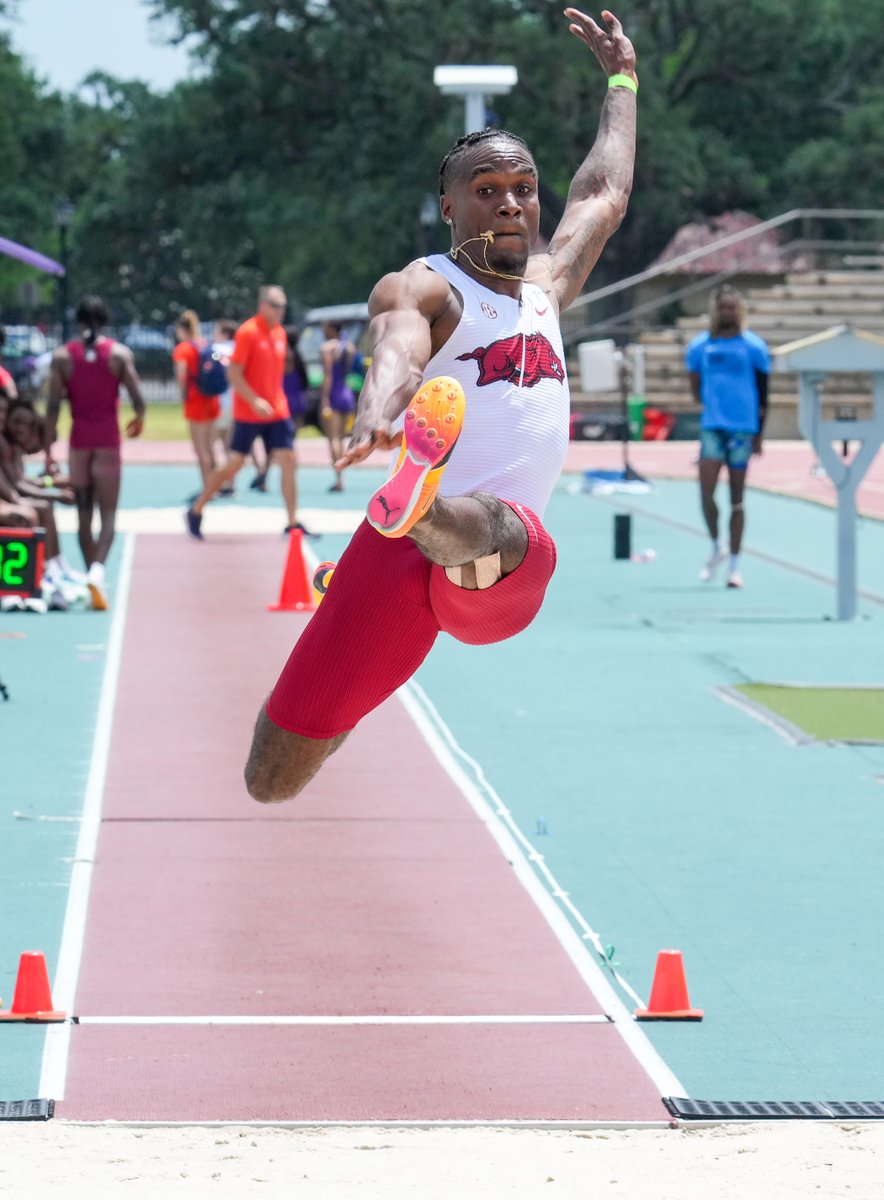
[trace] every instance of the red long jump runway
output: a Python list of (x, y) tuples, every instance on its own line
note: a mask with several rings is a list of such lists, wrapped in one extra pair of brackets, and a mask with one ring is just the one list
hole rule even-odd
[(267, 613), (284, 555), (275, 538), (226, 536), (196, 547), (183, 537), (141, 536), (137, 543), (98, 847), (75, 1008), (81, 1022), (71, 1028), (66, 1094), (55, 1110), (63, 1119), (169, 1121), (667, 1121), (654, 1083), (600, 1005), (514, 870), (395, 697), (364, 721), (301, 797), (287, 805), (263, 807), (248, 799), (241, 777), (255, 715), (306, 617)]

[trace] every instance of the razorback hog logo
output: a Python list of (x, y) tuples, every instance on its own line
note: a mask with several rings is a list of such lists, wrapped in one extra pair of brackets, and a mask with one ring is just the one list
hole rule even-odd
[(524, 387), (532, 387), (545, 378), (552, 378), (564, 382), (565, 374), (562, 363), (548, 339), (541, 334), (517, 334), (494, 342), (485, 347), (458, 356), (459, 361), (477, 360), (479, 367), (478, 387), (501, 381), (515, 381)]

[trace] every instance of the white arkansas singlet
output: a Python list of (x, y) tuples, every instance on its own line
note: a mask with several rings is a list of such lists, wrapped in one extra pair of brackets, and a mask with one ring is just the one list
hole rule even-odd
[(425, 368), (424, 381), (443, 374), (460, 380), (467, 398), (464, 426), (441, 481), (440, 495), (453, 496), (480, 490), (527, 506), (541, 517), (563, 466), (568, 445), (570, 398), (560, 330), (554, 303), (539, 286), (523, 282), (520, 300), (495, 293), (473, 280), (445, 255), (435, 255), (419, 260), (448, 279), (463, 298), (463, 315), (453, 334)]

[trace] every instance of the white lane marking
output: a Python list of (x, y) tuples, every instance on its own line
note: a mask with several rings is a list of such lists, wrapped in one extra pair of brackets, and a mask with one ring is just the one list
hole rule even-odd
[[(502, 801), (485, 777), (479, 764), (460, 747), (453, 734), (420, 686), (413, 680), (399, 689), (396, 694), (440, 763), (484, 824), (513, 868), (519, 880), (539, 909), (588, 987), (612, 1021), (636, 1059), (663, 1095), (687, 1096), (685, 1089), (636, 1023), (559, 905), (568, 897), (546, 868), (545, 873), (549, 887), (545, 886), (532, 867), (530, 859), (542, 864), (542, 857), (519, 830)], [(475, 780), (467, 775), (458, 758), (474, 771)], [(572, 914), (578, 911), (568, 902)], [(580, 917), (583, 928), (590, 929)]]
[[(277, 507), (248, 507), (240, 505), (209, 505), (204, 513), (203, 532), (210, 536), (223, 534), (264, 533), (278, 535), (283, 546), (282, 533), (285, 521), (285, 511)], [(147, 507), (132, 509), (119, 509), (116, 518), (116, 528), (119, 533), (180, 534), (187, 537), (184, 525), (185, 506), (175, 507)], [(335, 534), (352, 534), (365, 516), (364, 509), (324, 509), (300, 508), (297, 515), (307, 528), (318, 533)], [(77, 527), (76, 511), (60, 509), (56, 518), (59, 530), (63, 532), (75, 532)]]
[(78, 1016), (75, 1023), (82, 1025), (124, 1026), (131, 1025), (147, 1026), (196, 1025), (261, 1026), (375, 1026), (416, 1025), (429, 1026), (454, 1025), (614, 1024), (607, 1016), (602, 1014), (523, 1015), (511, 1014), (473, 1015), (424, 1014), (416, 1015), (369, 1014), (365, 1015), (255, 1015)]
[[(89, 896), (103, 800), (132, 571), (136, 536), (123, 534), (122, 560), (114, 597), (111, 625), (80, 829), (72, 867), (68, 896), (53, 992), (53, 1000), (58, 1010), (72, 1012), (84, 940)], [(64, 1096), (71, 1025), (67, 1023), (47, 1028), (38, 1096), (58, 1100)]]
[(772, 730), (792, 745), (804, 745), (812, 743), (817, 740), (793, 723), (781, 717), (758, 702), (728, 686), (718, 686), (712, 688), (713, 693), (728, 704)]

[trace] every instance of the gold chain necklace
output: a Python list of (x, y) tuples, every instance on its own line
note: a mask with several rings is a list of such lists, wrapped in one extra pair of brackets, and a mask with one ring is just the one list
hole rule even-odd
[[(488, 244), (494, 242), (494, 233), (489, 230), (476, 237), (468, 239), (450, 250), (450, 256), (455, 263), (461, 253), (475, 270), (482, 274), (518, 282), (526, 282), (525, 277), (506, 273), (494, 269), (488, 261), (487, 256)], [(464, 248), (468, 243), (482, 241), (485, 267), (480, 266)]]

